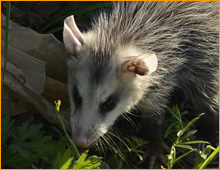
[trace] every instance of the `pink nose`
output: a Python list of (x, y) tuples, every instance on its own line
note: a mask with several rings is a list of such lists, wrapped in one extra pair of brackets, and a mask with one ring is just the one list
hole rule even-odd
[(81, 136), (77, 136), (73, 138), (74, 143), (78, 146), (84, 148), (88, 147), (89, 145), (86, 138)]

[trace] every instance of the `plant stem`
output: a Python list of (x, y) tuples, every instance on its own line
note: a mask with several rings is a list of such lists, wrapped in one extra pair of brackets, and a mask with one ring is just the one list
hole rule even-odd
[(8, 49), (8, 29), (10, 17), (11, 3), (10, 1), (5, 2), (7, 3), (6, 14), (6, 18), (5, 33), (5, 59), (3, 72), (2, 77), (2, 81), (1, 79), (2, 84), (1, 86), (3, 85), (4, 77), (6, 70), (7, 63)]
[(67, 136), (68, 139), (73, 148), (74, 155), (75, 155), (77, 159), (81, 156), (80, 155), (76, 146), (73, 142), (71, 138), (69, 136), (66, 130), (66, 129), (65, 125), (60, 114), (60, 109), (59, 111), (61, 103), (61, 102), (59, 99), (58, 102), (55, 102), (56, 106), (56, 108), (57, 116), (61, 124), (66, 136)]

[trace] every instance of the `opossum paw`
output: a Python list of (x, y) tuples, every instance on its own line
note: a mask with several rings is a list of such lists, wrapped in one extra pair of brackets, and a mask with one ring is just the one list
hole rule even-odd
[(154, 165), (156, 160), (160, 160), (163, 165), (166, 166), (167, 166), (168, 163), (165, 157), (164, 151), (165, 152), (169, 152), (170, 150), (170, 148), (165, 144), (163, 142), (160, 148), (161, 149), (156, 149), (154, 148), (148, 149), (146, 154), (144, 155), (143, 160), (139, 161), (137, 165), (139, 166), (144, 164), (146, 165), (147, 163), (147, 167), (143, 167), (146, 168), (153, 169)]

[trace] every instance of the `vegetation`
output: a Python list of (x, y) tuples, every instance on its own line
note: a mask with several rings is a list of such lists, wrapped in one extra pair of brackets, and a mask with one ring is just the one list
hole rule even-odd
[[(216, 155), (219, 151), (219, 147), (215, 148), (214, 148), (208, 144), (210, 143), (205, 141), (191, 140), (193, 135), (198, 131), (190, 128), (200, 119), (200, 117), (204, 115), (204, 113), (203, 113), (199, 115), (195, 118), (188, 122), (183, 122), (182, 117), (188, 113), (186, 112), (180, 112), (179, 108), (176, 106), (172, 108), (173, 109), (168, 108), (169, 112), (172, 116), (171, 119), (167, 120), (169, 123), (165, 133), (165, 138), (169, 138), (172, 142), (170, 153), (167, 157), (168, 159), (168, 169), (172, 169), (177, 164), (184, 161), (184, 158), (190, 154), (195, 153), (194, 155), (197, 159), (193, 166), (193, 168), (197, 169), (201, 169), (205, 168), (208, 164)], [(206, 144), (206, 148), (202, 151), (198, 148), (199, 144)], [(213, 152), (212, 154), (208, 156), (208, 155), (212, 150)]]
[[(77, 148), (68, 135), (59, 113), (59, 108), (60, 102), (56, 102), (56, 107), (58, 116), (63, 126), (66, 136), (62, 135), (62, 133), (56, 129), (59, 135), (59, 140), (53, 140), (52, 136), (46, 136), (43, 128), (43, 124), (31, 124), (27, 121), (19, 126), (15, 126), (15, 120), (10, 118), (9, 116), (5, 116), (2, 120), (2, 128), (1, 132), (2, 136), (2, 168), (42, 168), (65, 169), (88, 169), (97, 168), (100, 166), (102, 158), (97, 156), (88, 156), (88, 150), (85, 151), (80, 155)], [(181, 113), (176, 105), (171, 110), (169, 107), (169, 112), (172, 116), (168, 121), (170, 125), (166, 128), (165, 137), (166, 141), (170, 140), (172, 143), (170, 152), (167, 156), (168, 163), (167, 167), (163, 166), (159, 167), (158, 162), (155, 166), (156, 168), (166, 168), (170, 169), (178, 167), (178, 168), (183, 167), (188, 164), (187, 161), (188, 157), (193, 154), (196, 158), (191, 168), (200, 169), (206, 168), (219, 152), (219, 147), (215, 148), (205, 141), (190, 140), (190, 137), (196, 133), (196, 130), (189, 128), (204, 114), (201, 114), (187, 123), (182, 121), (182, 117), (187, 113), (185, 112)], [(107, 163), (115, 168), (135, 168), (137, 162), (142, 160), (145, 153), (144, 146), (146, 146), (148, 142), (136, 137), (126, 137), (118, 133), (120, 140), (115, 140), (115, 145), (110, 147), (106, 147), (105, 150), (107, 156), (105, 160)], [(207, 144), (204, 150), (198, 149), (195, 144)], [(114, 153), (114, 157), (109, 151)]]
[[(64, 133), (57, 128), (53, 128), (54, 132), (50, 135), (48, 135), (44, 124), (31, 124), (28, 120), (21, 124), (17, 123), (16, 118), (6, 116), (2, 118), (1, 129), (1, 146), (2, 168), (37, 168), (68, 169), (88, 169), (100, 167), (102, 158), (98, 156), (88, 156), (88, 152), (91, 153), (98, 154), (96, 150), (93, 147), (86, 151), (80, 152), (71, 140), (59, 114), (60, 101), (56, 105), (58, 119), (60, 120)], [(166, 129), (164, 135), (164, 141), (171, 149), (167, 156), (168, 165), (159, 166), (161, 165), (157, 161), (154, 168), (165, 168), (169, 169), (176, 168), (193, 168), (197, 169), (210, 168), (214, 168), (219, 165), (210, 165), (210, 162), (214, 160), (219, 151), (219, 147), (215, 148), (205, 141), (194, 140), (192, 137), (196, 135), (196, 131), (194, 128), (195, 123), (199, 120), (203, 113), (189, 121), (184, 120), (184, 118), (187, 114), (187, 112), (181, 112), (176, 105), (174, 108), (168, 108), (169, 117), (166, 121)], [(113, 133), (118, 137), (107, 140), (111, 142), (99, 148), (99, 150), (103, 156), (104, 161), (108, 163), (110, 167), (119, 168), (136, 168), (139, 161), (143, 160), (143, 157), (146, 152), (147, 141), (135, 136), (127, 136), (118, 132)], [(54, 33), (59, 39), (59, 36), (62, 32), (63, 19), (67, 16), (72, 14), (81, 16), (82, 22), (87, 22), (86, 16), (90, 15), (91, 11), (99, 9), (107, 5), (102, 2), (90, 3), (92, 2), (85, 2), (83, 7), (80, 2), (68, 2), (66, 7), (62, 10), (45, 25), (41, 26), (37, 31), (44, 33)], [(7, 2), (7, 13), (6, 35), (5, 46), (6, 44), (4, 71), (7, 63), (7, 51), (8, 23), (10, 15), (10, 2)], [(26, 2), (12, 2), (15, 6)], [(204, 149), (198, 149), (198, 145), (204, 145)], [(189, 163), (191, 159), (193, 157), (193, 164)], [(1, 80), (4, 81), (4, 75)]]
[[(37, 168), (41, 168), (64, 169), (95, 169), (99, 167), (101, 163), (101, 157), (93, 156), (88, 157), (88, 150), (84, 152), (80, 155), (75, 145), (72, 141), (67, 133), (62, 119), (59, 114), (59, 108), (60, 102), (56, 102), (56, 108), (59, 120), (60, 120), (66, 135), (67, 136), (63, 136), (59, 131), (60, 136), (58, 141), (52, 140), (52, 136), (46, 136), (44, 133), (42, 124), (35, 124), (31, 125), (27, 121), (18, 127), (14, 126), (15, 120), (12, 120), (9, 116), (5, 116), (2, 121), (2, 131), (1, 129), (2, 137), (2, 167), (5, 168)], [(40, 167), (43, 165), (45, 167)]]

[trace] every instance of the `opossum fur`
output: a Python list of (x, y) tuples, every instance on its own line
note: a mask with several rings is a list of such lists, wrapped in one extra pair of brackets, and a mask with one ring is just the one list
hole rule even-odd
[(103, 136), (118, 117), (134, 108), (144, 115), (142, 119), (145, 130), (146, 137), (152, 145), (161, 146), (162, 138), (162, 127), (165, 110), (171, 99), (172, 94), (177, 91), (180, 92), (183, 100), (191, 103), (195, 115), (203, 112), (205, 113), (198, 126), (198, 130), (203, 134), (205, 138), (211, 142), (216, 143), (217, 139), (218, 124), (219, 100), (218, 94), (219, 88), (219, 74), (218, 39), (219, 32), (218, 27), (218, 2), (112, 2), (111, 7), (101, 12), (97, 18), (95, 18), (91, 28), (85, 33), (80, 32), (75, 23), (73, 16), (68, 17), (64, 22), (64, 43), (71, 56), (68, 60), (68, 88), (70, 97), (71, 111), (70, 123), (71, 123), (73, 139), (78, 146), (87, 147), (93, 143), (101, 136)]

